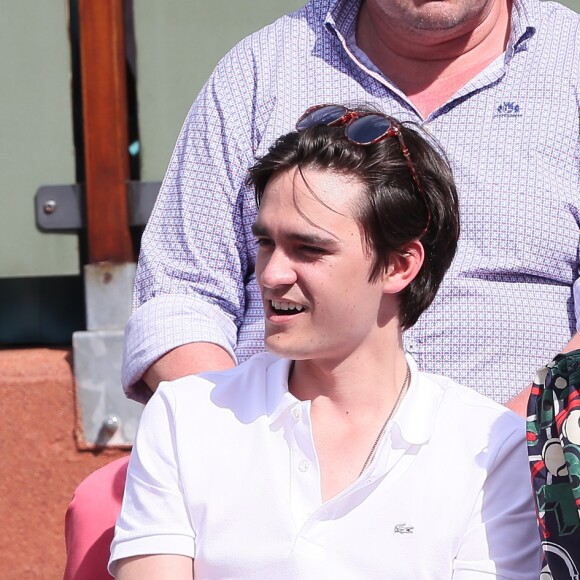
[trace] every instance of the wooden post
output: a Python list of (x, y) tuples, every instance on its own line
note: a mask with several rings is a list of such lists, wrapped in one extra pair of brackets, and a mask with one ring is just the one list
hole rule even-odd
[(129, 178), (126, 71), (123, 8), (123, 0), (79, 0), (81, 72), (85, 161), (85, 192), (88, 239), (88, 258), (90, 263), (108, 262), (121, 263), (134, 261), (127, 206), (126, 183)]

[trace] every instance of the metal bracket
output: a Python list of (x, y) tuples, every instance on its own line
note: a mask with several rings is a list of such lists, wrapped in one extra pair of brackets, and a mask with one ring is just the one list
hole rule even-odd
[(77, 401), (82, 434), (77, 435), (77, 442), (84, 448), (131, 445), (143, 405), (127, 399), (123, 393), (121, 382), (121, 369), (123, 346), (123, 329), (130, 315), (136, 263), (119, 264), (100, 263), (87, 265), (84, 269), (87, 330), (73, 333), (73, 349), (74, 371), (77, 387)]
[[(123, 344), (123, 329), (130, 315), (135, 271), (135, 264), (115, 264), (105, 262), (84, 266), (84, 272), (87, 331), (74, 332), (72, 340), (80, 428), (77, 437), (77, 444), (85, 450), (108, 446), (126, 447), (132, 445), (142, 406), (124, 397), (121, 385), (121, 367)], [(60, 232), (78, 231), (85, 227), (84, 190), (82, 184), (41, 186), (35, 194), (35, 213), (37, 226), (41, 231)], [(147, 223), (160, 188), (160, 182), (133, 182), (127, 182), (127, 203), (130, 226), (143, 226)]]
[(72, 185), (63, 185), (41, 186), (37, 191), (35, 195), (35, 208), (36, 224), (39, 229), (45, 231), (62, 230), (60, 231), (77, 230), (82, 229), (84, 212), (82, 202), (84, 197), (82, 194), (83, 190), (82, 186), (78, 184)]
[[(35, 195), (35, 216), (38, 229), (53, 232), (62, 231), (79, 230), (85, 227), (84, 196), (84, 188), (82, 184), (70, 184), (68, 185), (49, 185), (39, 187)], [(145, 226), (152, 210), (162, 182), (128, 181), (127, 186), (127, 195), (129, 218), (130, 226)]]
[(161, 186), (161, 182), (128, 181), (127, 186), (129, 221), (131, 226), (145, 226), (151, 214)]
[(123, 392), (120, 379), (123, 347), (123, 330), (109, 330), (107, 331), (81, 331), (73, 333), (73, 348), (74, 372), (77, 385), (77, 404), (82, 432), (77, 433), (77, 443), (81, 449), (92, 449), (102, 447), (127, 447), (133, 443), (143, 406), (137, 402), (127, 399)]

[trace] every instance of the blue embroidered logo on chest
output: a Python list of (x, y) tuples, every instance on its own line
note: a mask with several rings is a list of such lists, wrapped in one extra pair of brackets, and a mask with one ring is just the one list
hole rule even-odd
[(517, 117), (522, 116), (520, 110), (520, 105), (514, 102), (508, 102), (506, 101), (497, 107), (493, 116), (496, 117)]

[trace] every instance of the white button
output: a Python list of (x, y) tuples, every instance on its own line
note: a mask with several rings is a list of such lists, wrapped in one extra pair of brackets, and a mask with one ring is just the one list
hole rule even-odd
[(298, 420), (299, 419), (301, 415), (301, 411), (300, 407), (296, 406), (298, 407), (294, 407), (292, 411), (292, 416), (293, 414), (294, 419)]
[(306, 460), (301, 460), (298, 466), (299, 471), (304, 472), (306, 472), (309, 468), (309, 462)]

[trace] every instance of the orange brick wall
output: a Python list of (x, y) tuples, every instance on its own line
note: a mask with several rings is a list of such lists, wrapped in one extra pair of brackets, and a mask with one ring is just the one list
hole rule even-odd
[(0, 518), (3, 532), (0, 542), (0, 578), (61, 580), (65, 561), (64, 536), (64, 513), (76, 486), (86, 476), (97, 468), (128, 452), (120, 450), (105, 450), (101, 452), (79, 451), (76, 446), (76, 416), (71, 354), (69, 349), (4, 349), (0, 351)]

